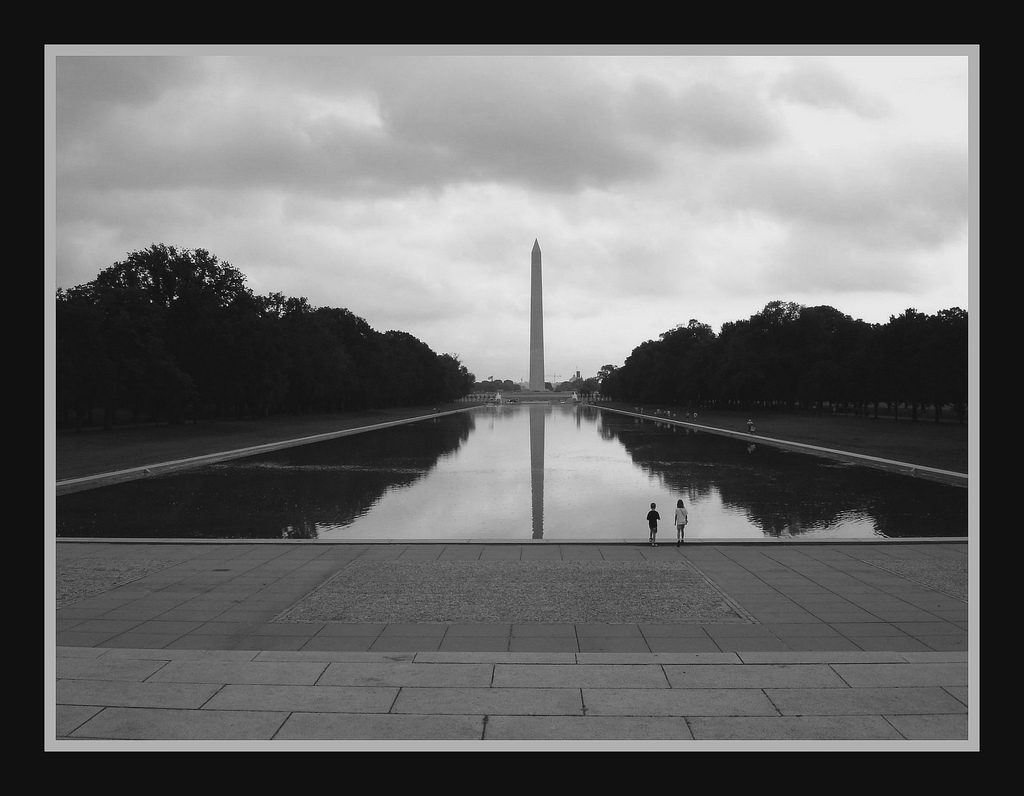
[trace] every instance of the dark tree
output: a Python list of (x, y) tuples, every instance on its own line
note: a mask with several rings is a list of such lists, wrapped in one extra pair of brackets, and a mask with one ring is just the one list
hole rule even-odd
[(897, 417), (900, 403), (908, 405), (915, 420), (928, 403), (934, 405), (937, 420), (944, 405), (953, 404), (961, 421), (966, 417), (968, 349), (967, 313), (954, 307), (930, 317), (911, 309), (880, 326), (853, 319), (830, 306), (803, 307), (791, 302), (773, 301), (748, 319), (724, 323), (718, 335), (694, 319), (636, 347), (619, 369), (607, 364), (602, 370), (601, 392), (617, 400), (650, 405), (660, 403), (691, 407), (810, 409), (814, 411), (872, 407), (876, 417), (882, 403)]
[(56, 305), (58, 406), (62, 425), (78, 427), (91, 422), (95, 408), (101, 410), (104, 424), (113, 424), (120, 415), (135, 421), (179, 422), (188, 417), (262, 417), (277, 413), (327, 412), (453, 400), (467, 394), (473, 378), (455, 356), (435, 354), (426, 344), (402, 330), (380, 333), (346, 309), (311, 306), (307, 300), (274, 293), (258, 298), (247, 288), (241, 272), (202, 249), (188, 250), (156, 244), (102, 271), (91, 283), (58, 292)]

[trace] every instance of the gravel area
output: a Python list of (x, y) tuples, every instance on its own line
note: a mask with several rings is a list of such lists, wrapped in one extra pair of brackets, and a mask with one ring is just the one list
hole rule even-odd
[(56, 607), (61, 608), (84, 598), (99, 594), (180, 562), (173, 560), (129, 559), (112, 557), (110, 558), (78, 558), (60, 563), (57, 568), (56, 585)]
[(968, 564), (966, 556), (959, 560), (932, 559), (928, 560), (904, 560), (892, 557), (869, 558), (861, 556), (861, 559), (875, 566), (937, 591), (967, 602), (968, 598)]
[(477, 561), (423, 562), (355, 561), (278, 617), (278, 622), (470, 622), (493, 623), (553, 622), (646, 623), (746, 622), (751, 620), (727, 595), (685, 562), (615, 561), (489, 562)]

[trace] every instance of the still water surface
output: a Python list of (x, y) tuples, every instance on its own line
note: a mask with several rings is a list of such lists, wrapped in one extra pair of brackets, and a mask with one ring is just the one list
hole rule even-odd
[(686, 538), (871, 538), (968, 536), (967, 489), (896, 474), (615, 414), (580, 405), (531, 405), (489, 407), (59, 497), (57, 501), (57, 536), (64, 537), (403, 539), (407, 540), (646, 539), (649, 503), (656, 503), (661, 516), (659, 540), (675, 541), (672, 519), (677, 499), (683, 499), (690, 517)]

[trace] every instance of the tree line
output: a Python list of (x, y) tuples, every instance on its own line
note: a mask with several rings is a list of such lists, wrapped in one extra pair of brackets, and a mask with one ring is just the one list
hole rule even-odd
[[(598, 392), (600, 388), (600, 379), (596, 376), (585, 379), (581, 377), (555, 383), (545, 382), (545, 389), (556, 391), (575, 391), (588, 394)], [(524, 388), (522, 384), (507, 379), (503, 380), (491, 378), (487, 380), (475, 382), (472, 389), (473, 393), (519, 392)]]
[(504, 380), (491, 378), (486, 380), (476, 381), (472, 386), (472, 393), (517, 392), (523, 389), (520, 384), (507, 379)]
[(428, 345), (405, 331), (378, 332), (347, 309), (311, 306), (307, 300), (277, 293), (255, 296), (240, 271), (203, 249), (187, 250), (156, 243), (101, 271), (93, 281), (68, 289), (58, 289), (56, 300), (56, 372), (58, 427), (69, 427), (120, 422), (180, 422), (211, 418), (234, 418), (344, 411), (445, 402), (465, 395), (476, 379), (454, 354), (436, 354)]
[(968, 391), (968, 312), (953, 307), (928, 315), (911, 308), (879, 325), (857, 320), (830, 306), (805, 307), (791, 302), (773, 301), (748, 319), (723, 324), (717, 336), (709, 326), (694, 319), (636, 347), (621, 367), (606, 365), (600, 370), (601, 393), (617, 401), (724, 409), (833, 409), (878, 415), (880, 406), (896, 417), (902, 407), (915, 420), (931, 407), (937, 422), (947, 406), (962, 423), (966, 418)]

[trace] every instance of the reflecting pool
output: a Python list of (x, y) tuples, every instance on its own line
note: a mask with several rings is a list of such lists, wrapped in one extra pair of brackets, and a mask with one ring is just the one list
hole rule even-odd
[(968, 535), (967, 489), (761, 445), (742, 440), (570, 404), (527, 404), (488, 407), (57, 497), (57, 537), (397, 539), (404, 540), (462, 539), (495, 540), (647, 539), (646, 513), (653, 501), (661, 515), (659, 540), (675, 541), (672, 518), (677, 500), (683, 499), (689, 513), (688, 539), (964, 537)]

